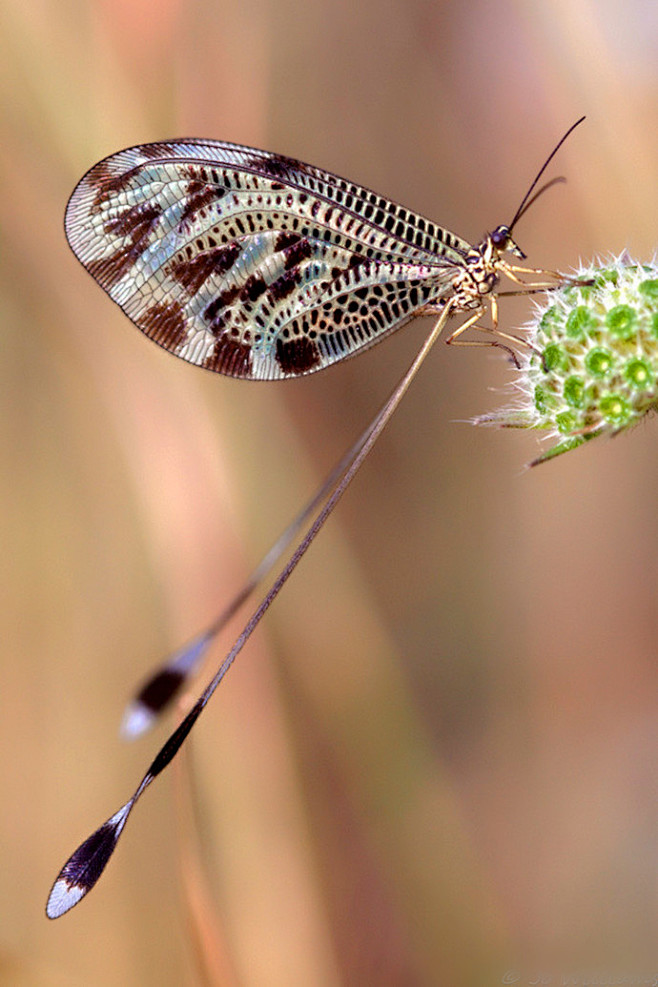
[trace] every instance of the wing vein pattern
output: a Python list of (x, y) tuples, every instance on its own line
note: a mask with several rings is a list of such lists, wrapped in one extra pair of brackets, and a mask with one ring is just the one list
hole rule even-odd
[(187, 140), (143, 145), (113, 154), (93, 167), (75, 188), (67, 207), (65, 225), (67, 238), (78, 259), (145, 335), (186, 361), (236, 378), (271, 380), (315, 372), (370, 346), (417, 315), (439, 310), (448, 298), (456, 271), (461, 269), (471, 245), (428, 220), (356, 184), (290, 158), (224, 142)]

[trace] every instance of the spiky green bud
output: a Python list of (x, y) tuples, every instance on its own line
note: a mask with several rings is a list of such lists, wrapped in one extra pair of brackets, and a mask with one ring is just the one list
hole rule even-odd
[(577, 272), (572, 279), (590, 284), (567, 284), (547, 294), (545, 302), (537, 305), (533, 318), (526, 328), (529, 347), (518, 355), (521, 365), (514, 386), (520, 396), (512, 407), (477, 419), (477, 423), (548, 430), (552, 446), (534, 462), (541, 462), (581, 445), (598, 435), (617, 432), (636, 423), (649, 411), (658, 407), (658, 263), (641, 265), (620, 257), (604, 265), (594, 264)]

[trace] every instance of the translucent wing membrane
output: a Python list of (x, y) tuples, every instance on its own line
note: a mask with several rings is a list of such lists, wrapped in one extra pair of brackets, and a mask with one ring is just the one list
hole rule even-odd
[(174, 354), (194, 364), (238, 378), (275, 379), (314, 372), (370, 346), (423, 311), (438, 311), (446, 300), (454, 273), (463, 263), (469, 244), (420, 216), (344, 179), (285, 157), (225, 143), (186, 141), (145, 145), (110, 156), (90, 170), (74, 190), (66, 212), (66, 232), (71, 247), (88, 271), (144, 333)]

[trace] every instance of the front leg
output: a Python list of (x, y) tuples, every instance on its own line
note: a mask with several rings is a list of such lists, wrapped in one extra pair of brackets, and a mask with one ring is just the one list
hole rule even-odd
[[(565, 278), (557, 272), (544, 269), (536, 269), (502, 263), (500, 269), (503, 274), (511, 280), (520, 285), (532, 290), (540, 290), (558, 287), (565, 281)], [(527, 282), (517, 275), (521, 274), (526, 275), (540, 275), (554, 279), (558, 284), (547, 281), (541, 281)]]
[[(500, 271), (511, 280), (527, 289), (529, 294), (533, 291), (552, 290), (564, 286), (587, 286), (593, 283), (592, 279), (584, 281), (567, 277), (557, 272), (544, 269), (535, 269), (501, 262)], [(555, 279), (556, 283), (542, 281), (538, 282), (525, 282), (518, 274), (533, 275), (541, 275)]]

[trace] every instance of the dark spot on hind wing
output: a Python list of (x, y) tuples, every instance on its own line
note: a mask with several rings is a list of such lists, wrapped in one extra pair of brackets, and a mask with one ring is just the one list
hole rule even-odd
[(313, 247), (308, 239), (300, 237), (284, 249), (284, 266), (287, 271), (299, 265), (303, 261), (311, 257), (313, 253)]
[(320, 353), (315, 342), (305, 337), (289, 340), (277, 339), (276, 346), (276, 358), (283, 373), (287, 375), (299, 375), (309, 372), (320, 364)]
[(200, 697), (176, 729), (167, 740), (154, 759), (147, 774), (154, 778), (169, 764), (176, 754), (194, 725), (204, 706), (203, 697)]
[(135, 322), (141, 330), (158, 344), (171, 351), (176, 351), (187, 339), (187, 327), (183, 311), (179, 303), (173, 301), (166, 304), (157, 304), (146, 310)]
[(221, 335), (217, 340), (213, 350), (203, 364), (204, 368), (233, 377), (249, 377), (251, 369), (251, 348), (249, 344), (239, 342), (226, 335)]
[(269, 155), (254, 152), (244, 157), (244, 167), (252, 169), (262, 176), (294, 184), (296, 174), (303, 174), (312, 172), (311, 166), (297, 160), (277, 155)]
[(87, 269), (93, 278), (104, 288), (109, 289), (126, 275), (133, 265), (135, 259), (129, 246), (109, 256), (90, 261), (86, 265)]
[(171, 276), (191, 295), (195, 294), (210, 275), (222, 276), (233, 266), (241, 251), (240, 247), (237, 243), (233, 242), (224, 246), (201, 252), (195, 257), (188, 259), (183, 258), (172, 261), (170, 268)]
[(256, 275), (251, 275), (244, 284), (239, 295), (243, 301), (256, 301), (267, 289), (267, 285), (264, 279)]
[(154, 142), (154, 143), (142, 145), (139, 150), (141, 155), (146, 159), (156, 159), (170, 157), (172, 153), (171, 144), (164, 142)]
[(132, 183), (135, 168), (118, 175), (113, 175), (109, 172), (111, 161), (102, 161), (89, 174), (87, 180), (92, 187), (96, 187), (96, 194), (90, 209), (91, 214), (97, 212), (104, 201), (113, 195), (121, 192)]
[(278, 234), (274, 244), (274, 252), (284, 251), (287, 248), (299, 242), (301, 238), (300, 234), (290, 231), (283, 231)]
[(278, 303), (282, 301), (292, 293), (301, 281), (301, 276), (298, 268), (288, 271), (271, 284), (268, 289), (268, 298), (274, 303)]
[(161, 216), (161, 210), (158, 205), (145, 203), (131, 208), (106, 222), (105, 228), (108, 235), (129, 238), (129, 243), (112, 254), (89, 262), (86, 266), (90, 273), (104, 288), (109, 289), (126, 275), (145, 248), (150, 232)]
[(136, 247), (145, 239), (155, 223), (161, 217), (161, 207), (153, 203), (144, 203), (130, 208), (105, 223), (105, 229), (108, 234), (122, 236), (132, 236), (132, 246)]
[(284, 178), (287, 176), (289, 169), (286, 159), (275, 156), (267, 156), (256, 152), (249, 155), (245, 158), (244, 164), (246, 168), (255, 170), (261, 175), (277, 179)]
[(226, 194), (227, 190), (220, 186), (210, 186), (199, 181), (195, 180), (190, 182), (187, 191), (189, 197), (184, 207), (179, 223), (179, 228), (182, 228), (187, 221), (196, 214), (204, 210), (213, 203), (218, 201)]
[(69, 859), (60, 876), (72, 885), (76, 885), (86, 893), (96, 883), (115, 847), (117, 841), (116, 824), (108, 821), (92, 834), (77, 850)]
[(150, 679), (140, 691), (137, 697), (137, 701), (147, 708), (150, 713), (158, 713), (169, 703), (171, 699), (178, 691), (186, 676), (183, 672), (169, 668), (161, 670), (155, 677)]

